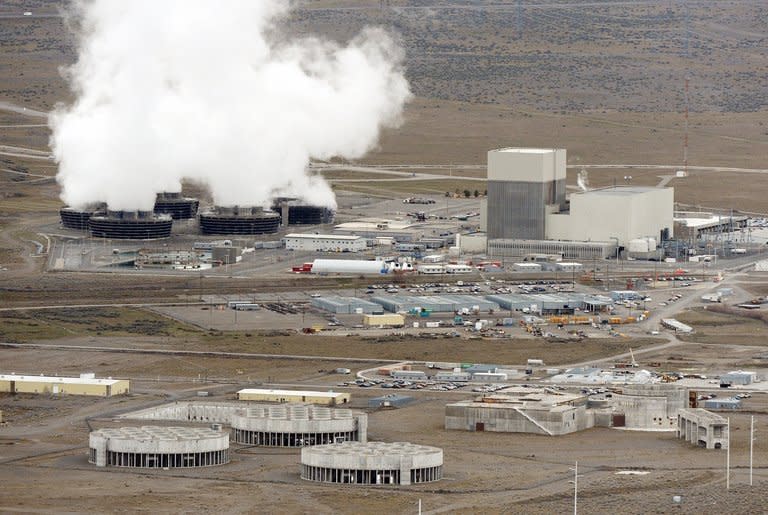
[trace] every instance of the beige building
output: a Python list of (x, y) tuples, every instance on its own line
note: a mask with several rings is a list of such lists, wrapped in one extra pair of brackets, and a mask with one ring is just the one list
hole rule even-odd
[(64, 377), (36, 376), (9, 374), (0, 374), (0, 392), (12, 393), (57, 394), (99, 396), (107, 397), (130, 393), (130, 384), (129, 380), (106, 378), (97, 379), (93, 374), (82, 374), (78, 377)]
[(403, 326), (405, 322), (403, 315), (397, 314), (383, 314), (379, 315), (371, 314), (365, 314), (363, 317), (363, 325), (367, 327), (390, 326)]
[(254, 389), (244, 389), (237, 392), (237, 399), (243, 401), (257, 401), (287, 403), (305, 403), (331, 406), (347, 404), (350, 400), (350, 394), (346, 393), (296, 390)]

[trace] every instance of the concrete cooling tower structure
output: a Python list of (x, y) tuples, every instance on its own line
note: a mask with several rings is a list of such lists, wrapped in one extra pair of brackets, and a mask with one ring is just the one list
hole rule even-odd
[(233, 441), (239, 444), (278, 447), (299, 447), (334, 443), (342, 441), (367, 442), (367, 414), (346, 409), (336, 409), (304, 404), (279, 405), (281, 406), (265, 405), (251, 407), (237, 411), (231, 419)]
[(171, 215), (157, 215), (150, 211), (114, 211), (110, 210), (103, 214), (93, 214), (88, 221), (89, 231), (93, 237), (116, 239), (135, 239), (140, 240), (157, 239), (171, 237), (172, 221)]
[(201, 233), (205, 235), (233, 235), (237, 234), (246, 235), (268, 234), (278, 232), (281, 218), (279, 214), (271, 211), (266, 211), (259, 207), (224, 207), (218, 206), (199, 215), (199, 222)]
[(154, 214), (169, 214), (174, 220), (185, 219), (191, 219), (196, 217), (198, 211), (199, 203), (198, 199), (183, 197), (180, 192), (162, 192), (157, 194), (154, 209)]
[(301, 450), (301, 479), (318, 482), (369, 485), (406, 485), (438, 481), (442, 478), (443, 456), (442, 449), (402, 442), (391, 443), (375, 442), (362, 443), (358, 442), (346, 442), (344, 443), (306, 447)]
[(333, 223), (335, 212), (327, 207), (316, 206), (304, 204), (299, 199), (277, 198), (272, 206), (272, 211), (279, 213), (282, 219), (282, 225), (317, 225)]
[(84, 231), (88, 230), (88, 225), (90, 218), (96, 214), (104, 214), (106, 211), (106, 206), (103, 204), (97, 204), (81, 209), (77, 209), (67, 206), (60, 209), (60, 217), (62, 226), (66, 228)]
[(138, 427), (104, 428), (91, 432), (89, 436), (89, 462), (99, 467), (107, 466), (141, 468), (189, 468), (222, 465), (229, 462), (229, 435), (217, 429), (207, 428), (142, 426)]

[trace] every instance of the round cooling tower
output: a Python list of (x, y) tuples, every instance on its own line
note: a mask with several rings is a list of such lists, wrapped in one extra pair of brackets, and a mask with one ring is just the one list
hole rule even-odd
[(60, 215), (62, 226), (66, 228), (84, 231), (88, 229), (88, 223), (90, 218), (97, 214), (102, 214), (106, 211), (104, 205), (93, 205), (85, 208), (81, 210), (66, 206), (60, 209)]
[(251, 235), (273, 233), (278, 231), (281, 218), (279, 214), (269, 211), (265, 211), (260, 207), (216, 207), (199, 215), (199, 223), (202, 234), (207, 235)]
[(229, 462), (229, 434), (217, 428), (143, 426), (139, 427), (104, 428), (91, 432), (89, 436), (89, 462), (99, 466), (143, 468), (189, 468), (222, 465)]
[(182, 197), (181, 192), (162, 192), (157, 194), (154, 209), (154, 214), (169, 214), (174, 220), (183, 219), (189, 219), (194, 218), (197, 214), (199, 203), (198, 199)]
[(282, 214), (282, 225), (316, 225), (333, 223), (335, 212), (325, 207), (303, 204), (301, 201), (294, 199), (277, 198), (274, 202), (271, 209), (276, 212)]
[(301, 448), (301, 478), (308, 481), (331, 483), (370, 485), (407, 485), (437, 481), (442, 478), (443, 468), (443, 451), (438, 448), (402, 442), (391, 443), (375, 442), (346, 442), (335, 444), (321, 445)]
[(170, 215), (157, 215), (150, 211), (111, 211), (101, 214), (91, 216), (88, 223), (90, 232), (93, 237), (116, 239), (157, 239), (171, 237), (172, 219)]

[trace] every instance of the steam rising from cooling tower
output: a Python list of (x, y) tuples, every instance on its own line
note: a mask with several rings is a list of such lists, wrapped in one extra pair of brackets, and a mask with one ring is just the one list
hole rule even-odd
[(50, 117), (51, 146), (58, 163), (63, 202), (77, 208), (93, 202), (106, 202), (112, 210), (152, 210), (157, 192), (180, 191), (182, 178), (207, 183), (217, 206), (268, 206), (270, 198), (278, 194), (300, 198), (310, 204), (335, 208), (335, 197), (328, 184), (320, 177), (308, 176), (305, 169), (310, 159), (359, 158), (376, 145), (381, 127), (397, 126), (410, 91), (402, 69), (403, 50), (383, 29), (367, 28), (345, 46), (315, 38), (284, 39), (276, 27), (288, 14), (290, 2), (279, 0), (235, 0), (220, 2), (205, 0), (79, 0), (70, 9), (79, 39), (79, 60), (65, 72), (77, 100), (71, 105), (59, 105)]

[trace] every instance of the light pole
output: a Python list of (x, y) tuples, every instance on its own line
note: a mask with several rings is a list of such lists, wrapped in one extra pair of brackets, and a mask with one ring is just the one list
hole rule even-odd
[(728, 416), (727, 421), (728, 433), (727, 437), (726, 462), (726, 489), (729, 490), (730, 486), (730, 419)]
[(573, 507), (573, 511), (574, 515), (577, 515), (578, 511), (577, 509), (578, 497), (578, 461), (575, 462), (575, 467), (568, 470), (574, 470), (574, 480), (569, 482), (573, 483), (574, 487)]
[(749, 482), (750, 486), (753, 486), (753, 447), (755, 439), (754, 438), (754, 416), (751, 416), (750, 433), (750, 445), (749, 468), (750, 466), (749, 473)]

